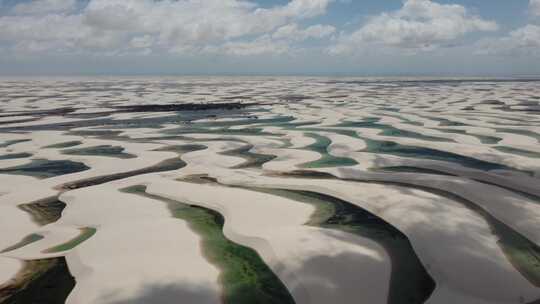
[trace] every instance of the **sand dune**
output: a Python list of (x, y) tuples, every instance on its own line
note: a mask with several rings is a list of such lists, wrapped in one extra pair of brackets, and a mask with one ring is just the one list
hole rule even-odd
[[(0, 106), (0, 229), (4, 232), (0, 238), (0, 302), (18, 296), (35, 302), (35, 295), (54, 293), (67, 303), (168, 303), (172, 300), (184, 303), (373, 303), (490, 304), (535, 303), (540, 297), (540, 187), (540, 120), (538, 116), (539, 85), (535, 81), (388, 79), (322, 78), (234, 78), (195, 77), (174, 79), (148, 78), (114, 78), (25, 82), (1, 87)], [(34, 89), (20, 96), (18, 87), (30, 84)]]

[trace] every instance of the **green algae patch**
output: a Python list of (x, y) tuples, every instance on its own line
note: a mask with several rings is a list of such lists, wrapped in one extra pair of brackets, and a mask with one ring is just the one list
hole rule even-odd
[(44, 251), (44, 253), (53, 253), (65, 251), (72, 249), (76, 247), (93, 236), (97, 231), (95, 228), (87, 227), (80, 229), (81, 233), (76, 237), (69, 241), (65, 243), (55, 246)]
[(178, 145), (168, 146), (160, 148), (154, 150), (152, 151), (173, 152), (180, 154), (183, 154), (198, 151), (206, 150), (208, 146), (197, 144), (187, 144), (183, 145)]
[(56, 144), (50, 145), (43, 147), (44, 148), (53, 148), (57, 149), (68, 148), (80, 145), (83, 143), (80, 141), (67, 141), (69, 142), (64, 142)]
[(38, 241), (44, 238), (42, 235), (36, 234), (30, 234), (22, 239), (21, 241), (15, 244), (14, 245), (4, 249), (5, 250), (0, 251), (0, 253), (3, 253), (15, 250), (23, 247), (30, 244)]
[(201, 237), (205, 256), (208, 261), (218, 267), (221, 271), (219, 279), (223, 287), (223, 298), (225, 303), (232, 304), (285, 304), (294, 303), (293, 298), (280, 280), (264, 262), (256, 251), (228, 240), (223, 233), (224, 217), (220, 214), (212, 210), (196, 206), (189, 205), (146, 193), (146, 186), (134, 186), (122, 190), (125, 192), (140, 195), (167, 203), (169, 210), (174, 217), (186, 221), (191, 229)]
[(138, 157), (132, 154), (126, 153), (124, 152), (124, 148), (119, 146), (103, 145), (98, 146), (84, 148), (64, 150), (61, 152), (64, 154), (73, 155), (77, 155), (98, 156), (111, 157), (123, 159), (130, 159)]

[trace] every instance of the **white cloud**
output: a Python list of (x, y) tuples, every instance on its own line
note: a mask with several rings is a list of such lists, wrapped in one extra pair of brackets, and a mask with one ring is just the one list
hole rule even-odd
[[(76, 0), (36, 0), (13, 7), (11, 15), (0, 16), (0, 44), (17, 46), (17, 52), (24, 51), (25, 44), (31, 46), (26, 51), (45, 51), (56, 52), (56, 50), (81, 52), (101, 50), (108, 53), (121, 53), (131, 49), (138, 52), (142, 49), (150, 49), (165, 51), (196, 51), (222, 44), (227, 45), (226, 50), (236, 45), (240, 48), (246, 48), (245, 42), (233, 42), (239, 39), (264, 36), (287, 24), (324, 14), (331, 0), (291, 0), (285, 5), (263, 8), (253, 2), (244, 0), (206, 0), (202, 1), (186, 0), (90, 0), (86, 7), (74, 11)], [(296, 29), (308, 38), (325, 35), (331, 28), (317, 26), (303, 30)], [(268, 38), (254, 39), (251, 43), (261, 51)], [(237, 53), (248, 53), (244, 50)]]
[(130, 45), (134, 48), (148, 48), (152, 46), (154, 42), (154, 40), (152, 36), (148, 35), (144, 35), (144, 36), (133, 37), (130, 42)]
[(375, 45), (414, 50), (426, 50), (436, 48), (452, 42), (468, 33), (478, 31), (493, 31), (497, 29), (497, 23), (485, 20), (478, 16), (469, 14), (464, 6), (453, 4), (441, 4), (428, 0), (406, 0), (401, 9), (395, 12), (386, 13), (370, 18), (368, 22), (352, 34), (341, 37), (340, 42), (329, 51), (333, 53), (341, 53), (352, 52), (367, 45)]
[(4, 41), (18, 43), (28, 41), (37, 41), (60, 42), (65, 44), (69, 44), (80, 39), (84, 38), (88, 29), (84, 28), (79, 17), (75, 16), (65, 16), (52, 14), (37, 18), (32, 16), (8, 16), (0, 17), (0, 41)]
[(37, 0), (29, 2), (21, 3), (14, 6), (12, 10), (14, 14), (26, 15), (30, 15), (52, 13), (68, 12), (74, 10), (76, 7), (76, 0)]
[(210, 51), (229, 54), (229, 55), (242, 56), (248, 56), (268, 54), (279, 55), (289, 53), (291, 52), (291, 48), (289, 44), (288, 44), (283, 41), (276, 41), (272, 39), (268, 36), (264, 35), (252, 41), (228, 42), (224, 44), (217, 48), (206, 50)]
[[(266, 54), (267, 55), (281, 55), (285, 54), (292, 55), (296, 54), (301, 48), (294, 47), (291, 43), (302, 41), (309, 39), (322, 39), (334, 33), (336, 29), (332, 26), (316, 24), (305, 28), (300, 28), (296, 22), (279, 27), (272, 35), (265, 34), (255, 39), (247, 41), (230, 41), (218, 46), (209, 46), (204, 48), (202, 52), (211, 53), (224, 53), (229, 55), (242, 56), (249, 56)], [(185, 49), (175, 50), (181, 52), (190, 51)]]
[(331, 1), (327, 0), (293, 0), (284, 7), (275, 9), (275, 13), (290, 17), (294, 17), (307, 18), (314, 17), (322, 14), (325, 12), (328, 5)]
[(505, 37), (494, 39), (488, 39), (480, 42), (478, 54), (513, 56), (540, 56), (540, 26), (530, 24), (511, 32)]
[(536, 16), (540, 16), (540, 0), (530, 0), (530, 10), (532, 14)]
[(288, 24), (277, 29), (272, 36), (275, 39), (283, 39), (290, 40), (301, 41), (309, 39), (321, 39), (327, 37), (331, 35), (336, 31), (335, 27), (327, 25), (322, 25), (318, 24), (316, 25), (310, 26), (304, 29), (299, 28), (298, 24), (292, 23), (294, 24)]

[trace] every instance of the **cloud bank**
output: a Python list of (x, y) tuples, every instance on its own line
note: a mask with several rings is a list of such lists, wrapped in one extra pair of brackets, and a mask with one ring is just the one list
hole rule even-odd
[[(269, 34), (278, 28), (282, 27), (276, 38), (283, 38), (287, 35), (298, 34), (302, 39), (324, 37), (333, 31), (332, 27), (319, 25), (301, 29), (293, 22), (318, 16), (324, 14), (331, 0), (294, 0), (285, 5), (268, 8), (262, 8), (253, 2), (236, 0), (207, 0), (203, 1), (187, 0), (180, 1), (168, 0), (157, 1), (151, 0), (91, 0), (83, 9), (76, 10), (76, 0), (37, 0), (32, 2), (16, 5), (7, 16), (0, 17), (0, 41), (8, 44), (16, 50), (30, 52), (49, 50), (57, 52), (82, 52), (86, 51), (119, 52), (127, 52), (142, 49), (149, 51), (158, 50), (172, 52), (197, 52), (241, 42), (233, 41), (245, 37)], [(250, 43), (259, 44), (262, 38), (256, 38)]]
[(343, 36), (339, 44), (330, 50), (335, 54), (350, 53), (371, 44), (386, 47), (419, 50), (428, 50), (454, 42), (468, 33), (478, 31), (495, 31), (498, 27), (497, 22), (485, 20), (478, 16), (469, 14), (466, 8), (460, 5), (439, 4), (428, 0), (406, 0), (400, 10), (390, 13), (383, 13), (372, 18), (359, 29), (351, 34)]
[[(281, 1), (273, 5), (257, 0), (30, 0), (0, 1), (0, 69), (7, 66), (17, 71), (18, 63), (53, 63), (64, 66), (88, 59), (110, 63), (122, 62), (126, 66), (132, 63), (142, 63), (145, 68), (179, 62), (197, 69), (196, 64), (207, 64), (206, 70), (212, 70), (215, 62), (231, 67), (251, 66), (262, 61), (269, 70), (278, 71), (280, 65), (286, 69), (292, 69), (291, 65), (301, 61), (304, 69), (317, 68), (330, 71), (332, 64), (342, 64), (342, 70), (349, 70), (359, 62), (367, 65), (386, 64), (390, 59), (398, 66), (416, 56), (418, 66), (425, 65), (426, 58), (433, 58), (431, 62), (437, 62), (436, 56), (453, 56), (454, 63), (460, 63), (464, 57), (476, 63), (476, 58), (500, 57), (507, 61), (522, 57), (524, 70), (532, 70), (540, 56), (540, 0), (524, 1), (520, 14), (522, 22), (510, 27), (503, 18), (496, 21), (484, 16), (480, 8), (435, 0), (402, 0), (399, 7), (390, 10), (391, 5), (377, 3), (382, 9), (363, 16), (363, 3), (346, 0), (297, 0)], [(360, 21), (340, 19), (338, 8), (356, 7), (362, 17)]]
[(540, 0), (531, 0), (530, 3), (530, 9), (532, 14), (536, 16), (540, 16)]

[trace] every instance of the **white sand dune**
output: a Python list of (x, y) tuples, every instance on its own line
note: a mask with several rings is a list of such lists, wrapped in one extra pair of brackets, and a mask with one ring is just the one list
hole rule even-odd
[[(225, 238), (254, 250), (286, 286), (271, 287), (292, 295), (297, 304), (358, 302), (401, 304), (400, 299), (392, 299), (393, 277), (390, 255), (376, 240), (340, 230), (307, 225), (316, 210), (314, 205), (248, 188), (253, 187), (301, 190), (330, 195), (373, 213), (405, 234), (424, 268), (436, 283), (435, 290), (418, 290), (430, 304), (494, 304), (533, 303), (540, 298), (540, 271), (537, 267), (540, 241), (540, 144), (540, 120), (538, 113), (540, 87), (536, 81), (462, 80), (410, 78), (193, 77), (19, 79), (0, 87), (0, 176), (0, 250), (13, 249), (0, 253), (0, 293), (13, 287), (14, 279), (22, 279), (20, 271), (25, 261), (64, 256), (75, 283), (66, 303), (170, 303), (226, 303), (231, 300), (221, 276), (225, 272), (210, 261), (207, 248), (203, 248), (204, 232), (192, 230), (189, 221), (173, 217), (165, 199), (210, 209), (223, 215)], [(194, 103), (200, 104), (234, 102), (234, 108), (179, 112), (120, 109), (121, 106)], [(511, 228), (514, 237), (527, 238), (529, 246), (507, 253), (495, 224)], [(335, 228), (344, 228), (343, 223), (353, 219), (357, 229), (369, 226), (335, 204)], [(155, 198), (121, 191), (140, 184)], [(216, 178), (218, 182), (196, 183), (196, 177)], [(26, 237), (39, 235), (43, 238), (21, 245)], [(151, 171), (174, 161), (177, 167)], [(113, 147), (108, 150), (91, 152), (96, 147)], [(60, 160), (69, 166), (57, 168)], [(79, 170), (68, 171), (70, 163)], [(67, 205), (52, 203), (57, 198)], [(242, 108), (237, 104), (257, 104)], [(303, 173), (305, 177), (285, 175)]]
[[(317, 228), (303, 226), (313, 211), (311, 206), (275, 196), (240, 189), (208, 185), (202, 185), (179, 182), (156, 182), (149, 185), (147, 192), (156, 195), (216, 210), (223, 214), (226, 220), (224, 230), (226, 236), (237, 243), (254, 248), (260, 253), (263, 258), (285, 283), (298, 303), (327, 303), (332, 300), (342, 302), (361, 297), (372, 303), (386, 303), (387, 285), (389, 278), (389, 261), (383, 249), (372, 241), (340, 232), (332, 232)], [(358, 280), (366, 283), (360, 285), (356, 284)]]
[(461, 205), (445, 198), (417, 190), (366, 183), (358, 183), (352, 184), (341, 181), (259, 177), (247, 174), (238, 176), (229, 175), (218, 176), (220, 181), (228, 184), (247, 185), (261, 187), (294, 189), (308, 191), (315, 191), (337, 197), (355, 204), (379, 216), (395, 226), (407, 235), (420, 258), (439, 286), (444, 286), (457, 294), (453, 299), (450, 293), (445, 293), (445, 298), (462, 301), (462, 303), (478, 303), (475, 301), (499, 301), (503, 303), (510, 303), (521, 297), (532, 301), (538, 293), (538, 288), (530, 284), (508, 261), (497, 244), (497, 240), (484, 220), (473, 212)]
[[(166, 296), (177, 297), (199, 303), (219, 303), (220, 291), (217, 280), (218, 270), (206, 261), (201, 254), (200, 238), (190, 230), (185, 222), (172, 218), (164, 203), (135, 195), (120, 193), (115, 187), (99, 186), (70, 192), (60, 196), (68, 205), (61, 219), (55, 224), (61, 227), (75, 223), (86, 226), (93, 225), (97, 230), (96, 235), (66, 255), (70, 270), (77, 280), (77, 285), (67, 303), (114, 303), (135, 300), (163, 289), (170, 293)], [(140, 264), (145, 261), (153, 260), (152, 263)]]

